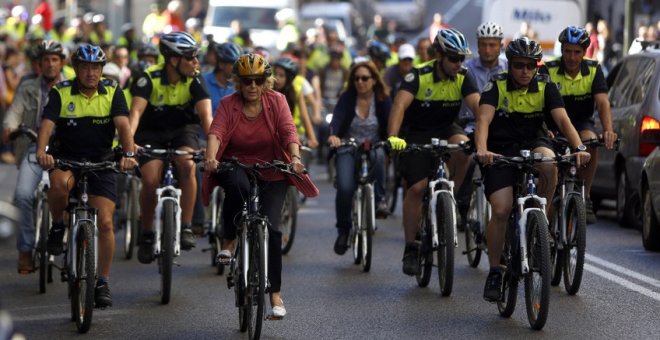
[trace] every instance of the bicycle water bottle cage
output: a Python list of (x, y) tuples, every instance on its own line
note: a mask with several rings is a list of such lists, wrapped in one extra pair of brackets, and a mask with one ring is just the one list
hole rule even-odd
[(531, 153), (531, 151), (529, 150), (520, 150), (520, 153), (523, 158), (529, 158)]

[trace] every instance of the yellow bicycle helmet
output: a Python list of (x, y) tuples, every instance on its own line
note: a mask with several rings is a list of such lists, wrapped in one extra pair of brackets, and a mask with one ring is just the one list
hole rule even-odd
[(233, 68), (233, 72), (236, 76), (241, 77), (270, 77), (272, 73), (272, 69), (271, 66), (266, 59), (260, 55), (251, 53), (249, 54), (245, 54), (239, 57), (239, 58), (234, 64)]

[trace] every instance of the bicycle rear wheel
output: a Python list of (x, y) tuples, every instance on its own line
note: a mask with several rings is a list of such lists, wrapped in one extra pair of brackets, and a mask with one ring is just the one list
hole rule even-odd
[(437, 235), (438, 239), (437, 255), (438, 267), (439, 285), (442, 296), (448, 296), (452, 293), (454, 270), (454, 252), (455, 248), (454, 239), (454, 217), (455, 211), (452, 196), (448, 193), (443, 192), (438, 195), (436, 210)]
[(548, 227), (544, 214), (538, 210), (533, 210), (529, 212), (527, 219), (527, 255), (530, 272), (524, 275), (525, 287), (525, 299), (527, 310), (528, 321), (532, 329), (538, 330), (542, 329), (547, 320), (549, 308), (550, 283), (551, 279), (550, 258), (550, 252), (548, 238)]
[(561, 221), (560, 216), (560, 198), (556, 196), (553, 208), (553, 215), (549, 226), (550, 256), (552, 276), (551, 281), (551, 286), (556, 286), (560, 283), (562, 275), (562, 268), (564, 261), (564, 251), (559, 249), (559, 243), (561, 242), (560, 233), (560, 225)]
[(513, 262), (515, 261), (519, 261), (519, 257), (514, 255), (514, 251), (516, 251), (518, 246), (513, 240), (514, 236), (514, 226), (510, 223), (507, 227), (505, 243), (503, 254), (500, 263), (505, 266), (503, 278), (503, 285), (502, 294), (503, 300), (497, 302), (498, 308), (500, 315), (507, 318), (511, 316), (515, 309), (517, 301), (519, 278), (515, 274)]
[(423, 215), (421, 221), (421, 229), (425, 231), (421, 236), (421, 244), (418, 255), (418, 261), (420, 268), (420, 273), (415, 276), (419, 287), (427, 287), (430, 281), (433, 263), (432, 235), (430, 221), (427, 215), (428, 213), (428, 208), (424, 208)]
[(397, 162), (394, 158), (399, 156), (394, 156), (389, 158), (390, 160), (387, 169), (388, 173), (387, 175), (386, 192), (386, 196), (390, 213), (394, 213), (396, 209), (398, 198), (399, 189), (401, 186), (401, 177), (399, 173), (396, 168), (397, 166)]
[(282, 208), (281, 217), (279, 228), (282, 234), (282, 254), (284, 255), (288, 253), (292, 247), (295, 236), (297, 221), (297, 214), (299, 202), (299, 196), (296, 187), (292, 186), (288, 187)]
[(175, 202), (171, 200), (166, 200), (163, 202), (162, 223), (162, 231), (160, 253), (158, 256), (161, 279), (161, 304), (168, 304), (170, 300), (172, 279), (172, 265), (173, 265), (175, 217)]
[(249, 258), (250, 264), (248, 270), (248, 291), (246, 296), (248, 319), (248, 333), (249, 339), (259, 339), (264, 318), (265, 290), (266, 286), (265, 269), (266, 253), (265, 255), (264, 224), (256, 224), (251, 227), (254, 228), (252, 236), (254, 239), (250, 240), (251, 246)]
[(469, 265), (474, 268), (478, 267), (481, 257), (482, 251), (478, 246), (477, 233), (481, 228), (478, 207), (478, 199), (477, 187), (474, 187), (471, 193), (467, 217), (467, 223), (465, 231), (465, 239), (467, 260)]
[(580, 287), (583, 273), (586, 247), (586, 211), (584, 202), (581, 197), (573, 195), (569, 197), (566, 214), (567, 218), (567, 243), (564, 252), (564, 263), (563, 267), (564, 279), (564, 285), (568, 294), (573, 295), (577, 293)]
[(372, 255), (372, 238), (375, 222), (375, 208), (374, 204), (375, 200), (374, 196), (373, 187), (368, 185), (364, 187), (362, 195), (362, 228), (360, 228), (361, 246), (361, 262), (364, 272), (368, 272), (370, 271)]
[[(86, 333), (89, 329), (91, 325), (95, 300), (94, 301), (95, 291), (96, 269), (95, 260), (94, 237), (94, 227), (91, 223), (83, 221), (79, 224), (78, 235), (75, 237), (76, 247), (76, 277), (69, 277), (69, 280), (73, 280), (71, 298), (72, 314), (76, 323), (76, 327), (80, 333)], [(87, 218), (81, 215), (80, 219)]]
[(46, 284), (48, 280), (48, 264), (47, 241), (47, 237), (51, 222), (48, 202), (46, 199), (38, 198), (38, 207), (36, 210), (37, 217), (35, 220), (37, 226), (38, 226), (36, 238), (36, 243), (37, 247), (35, 253), (35, 259), (34, 263), (39, 267), (39, 289), (40, 293), (46, 293)]
[(131, 260), (136, 246), (138, 234), (139, 204), (139, 182), (132, 178), (129, 182), (129, 189), (126, 202), (126, 221), (124, 229), (124, 247), (125, 259)]

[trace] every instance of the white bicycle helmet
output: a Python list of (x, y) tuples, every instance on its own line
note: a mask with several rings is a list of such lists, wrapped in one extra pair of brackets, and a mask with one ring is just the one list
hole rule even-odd
[(477, 29), (477, 38), (496, 38), (503, 39), (503, 31), (502, 27), (498, 24), (494, 22), (489, 21), (481, 24)]
[(196, 54), (199, 49), (199, 47), (192, 35), (186, 32), (174, 32), (163, 35), (160, 39), (159, 48), (162, 55), (167, 57), (191, 55)]

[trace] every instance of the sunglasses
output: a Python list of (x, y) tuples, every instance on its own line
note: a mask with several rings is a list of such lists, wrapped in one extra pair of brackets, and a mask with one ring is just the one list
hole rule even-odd
[(245, 86), (249, 86), (253, 84), (254, 83), (258, 86), (260, 86), (264, 84), (266, 80), (266, 78), (265, 77), (251, 78), (247, 78), (243, 77), (245, 78), (241, 78), (241, 83)]
[(465, 60), (465, 56), (461, 55), (450, 55), (446, 56), (451, 63), (455, 63), (464, 62)]
[(372, 78), (371, 76), (355, 76), (354, 79), (355, 82), (366, 82)]
[(536, 62), (527, 62), (529, 63), (521, 62), (511, 62), (511, 67), (514, 69), (521, 70), (525, 68), (526, 68), (529, 70), (534, 70), (538, 67), (537, 66)]
[(197, 55), (187, 55), (182, 57), (188, 61), (191, 61), (196, 59), (197, 57)]

